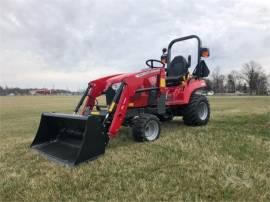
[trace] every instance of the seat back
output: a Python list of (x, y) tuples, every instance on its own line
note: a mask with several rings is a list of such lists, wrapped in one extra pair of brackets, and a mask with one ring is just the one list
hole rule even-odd
[(189, 66), (186, 59), (182, 56), (176, 56), (172, 61), (169, 66), (167, 70), (167, 76), (170, 77), (175, 77), (183, 75), (187, 73), (188, 71), (188, 66)]

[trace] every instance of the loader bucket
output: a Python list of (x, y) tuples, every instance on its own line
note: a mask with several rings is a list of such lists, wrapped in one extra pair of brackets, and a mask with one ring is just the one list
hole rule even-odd
[(55, 113), (43, 113), (41, 119), (39, 127), (33, 143), (31, 144), (31, 148), (40, 152), (49, 158), (55, 161), (72, 166), (76, 165), (82, 162), (89, 160), (93, 160), (100, 155), (105, 153), (105, 137), (102, 123), (99, 117), (95, 116), (90, 116), (70, 115)]

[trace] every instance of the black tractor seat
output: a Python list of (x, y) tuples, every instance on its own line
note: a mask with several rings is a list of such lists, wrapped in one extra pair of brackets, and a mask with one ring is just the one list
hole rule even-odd
[(166, 80), (166, 86), (168, 87), (180, 85), (182, 82), (183, 81), (184, 81), (188, 74), (184, 74), (176, 77), (167, 77)]
[(167, 73), (166, 84), (167, 87), (173, 86), (180, 85), (180, 84), (185, 78), (188, 74), (188, 70), (189, 66), (186, 60), (183, 56), (176, 56), (172, 61), (167, 69)]

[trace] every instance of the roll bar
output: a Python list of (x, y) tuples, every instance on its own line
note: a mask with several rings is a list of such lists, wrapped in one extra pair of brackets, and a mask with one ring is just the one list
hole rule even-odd
[(171, 41), (168, 46), (167, 57), (167, 67), (169, 67), (171, 62), (171, 49), (173, 45), (177, 42), (183, 41), (191, 39), (197, 39), (198, 43), (198, 64), (200, 63), (201, 59), (201, 52), (200, 54), (201, 48), (201, 39), (196, 35), (189, 35), (189, 36), (178, 38)]

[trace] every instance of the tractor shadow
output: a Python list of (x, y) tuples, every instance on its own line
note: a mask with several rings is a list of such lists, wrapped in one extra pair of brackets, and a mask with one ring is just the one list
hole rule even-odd
[(171, 121), (161, 122), (161, 126), (162, 128), (165, 127), (173, 127), (186, 126), (183, 121), (182, 119), (175, 119)]
[[(134, 145), (135, 144), (142, 144), (142, 142), (136, 142), (133, 138), (132, 133), (132, 129), (128, 127), (122, 127), (119, 132), (119, 135), (111, 140), (110, 141), (108, 147), (109, 149), (123, 147), (130, 147)], [(169, 135), (176, 130), (181, 130), (181, 128), (186, 128), (187, 126), (183, 123), (182, 119), (173, 119), (175, 120), (165, 122), (161, 122), (161, 133), (163, 137)]]
[(167, 136), (173, 134), (171, 133), (175, 133), (175, 131), (180, 131), (178, 130), (185, 129), (187, 127), (184, 123), (182, 119), (175, 119), (171, 121), (162, 122), (161, 125), (161, 136)]
[(120, 132), (119, 130), (118, 136), (110, 140), (108, 147), (109, 149), (123, 147), (127, 147), (131, 146), (135, 143), (138, 143), (136, 142), (135, 142), (132, 136), (132, 133), (131, 128), (127, 127), (121, 127)]

